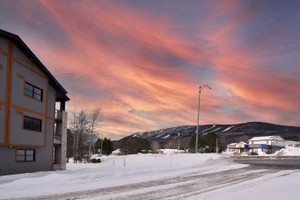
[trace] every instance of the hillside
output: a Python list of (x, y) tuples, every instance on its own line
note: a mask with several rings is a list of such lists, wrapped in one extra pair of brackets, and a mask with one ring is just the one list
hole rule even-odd
[[(259, 122), (247, 122), (249, 123), (234, 124), (220, 125), (216, 124), (204, 125), (199, 126), (199, 134), (202, 136), (206, 135), (207, 133), (214, 132), (220, 137), (221, 147), (225, 148), (226, 144), (233, 142), (246, 141), (252, 137), (256, 136), (279, 135), (286, 139), (293, 140), (300, 140), (300, 127), (288, 126)], [(118, 146), (125, 139), (129, 137), (140, 137), (148, 139), (152, 143), (156, 142), (159, 148), (188, 148), (189, 141), (192, 136), (196, 131), (196, 126), (193, 125), (189, 126), (181, 126), (163, 129), (152, 131), (135, 133), (122, 139), (118, 141), (115, 141), (115, 145)]]

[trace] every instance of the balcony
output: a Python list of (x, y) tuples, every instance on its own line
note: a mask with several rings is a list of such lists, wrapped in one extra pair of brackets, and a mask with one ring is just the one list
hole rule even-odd
[(55, 122), (58, 123), (62, 123), (62, 112), (58, 110), (55, 110)]

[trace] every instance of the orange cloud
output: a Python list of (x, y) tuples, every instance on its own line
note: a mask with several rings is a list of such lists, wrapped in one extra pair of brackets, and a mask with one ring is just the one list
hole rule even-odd
[[(46, 36), (35, 37), (28, 36), (29, 45), (41, 60), (67, 89), (72, 100), (67, 106), (68, 111), (72, 111), (72, 103), (75, 99), (81, 102), (89, 110), (95, 107), (102, 107), (104, 119), (101, 129), (108, 137), (119, 138), (134, 132), (156, 129), (185, 124), (196, 124), (198, 92), (199, 84), (209, 84), (214, 89), (202, 91), (201, 102), (200, 123), (236, 123), (250, 121), (267, 121), (277, 123), (297, 124), (299, 108), (299, 60), (292, 57), (299, 57), (299, 45), (281, 48), (287, 44), (298, 43), (280, 31), (280, 25), (274, 24), (270, 25), (262, 17), (273, 19), (273, 13), (263, 12), (264, 5), (235, 1), (214, 1), (197, 3), (197, 7), (178, 3), (169, 9), (160, 7), (154, 11), (150, 9), (139, 9), (125, 1), (50, 1), (40, 0), (28, 5), (24, 3), (24, 11), (18, 9), (17, 16), (24, 17), (28, 25), (41, 25), (43, 34), (51, 34), (51, 39), (45, 41)], [(288, 64), (289, 69), (285, 69), (277, 63)], [(184, 18), (190, 15), (194, 18)], [(41, 16), (40, 20), (35, 16)]]
[[(162, 112), (165, 110), (175, 110), (186, 107), (184, 96), (189, 98), (192, 84), (189, 75), (182, 70), (166, 65), (162, 62), (164, 66), (160, 66), (146, 55), (157, 50), (175, 57), (179, 57), (195, 63), (197, 58), (200, 61), (202, 56), (197, 55), (194, 51), (189, 50), (189, 44), (178, 36), (174, 36), (166, 30), (164, 23), (158, 23), (146, 19), (138, 12), (122, 7), (107, 3), (107, 2), (100, 6), (93, 1), (88, 7), (90, 15), (83, 15), (81, 19), (76, 18), (77, 14), (77, 9), (66, 9), (69, 5), (66, 4), (60, 5), (47, 1), (42, 1), (42, 3), (57, 19), (65, 31), (69, 33), (73, 40), (73, 47), (71, 51), (55, 58), (56, 62), (61, 66), (67, 66), (62, 69), (65, 73), (72, 73), (79, 79), (81, 78), (88, 91), (89, 87), (104, 91), (109, 91), (107, 96), (101, 98), (101, 106), (107, 115), (105, 124), (110, 127), (114, 127), (118, 124), (123, 127), (122, 133), (138, 129), (133, 127), (139, 127), (140, 130), (159, 127), (156, 122), (161, 118), (155, 116), (152, 120), (150, 115), (138, 116), (134, 113), (129, 113), (133, 109), (143, 113)], [(99, 40), (97, 29), (105, 26), (104, 35), (109, 34), (116, 38), (120, 45), (110, 45), (106, 46), (104, 41)], [(83, 101), (94, 102), (97, 100), (82, 96), (78, 94)], [(81, 5), (77, 5), (83, 9), (87, 9), (87, 6)], [(124, 48), (129, 47), (128, 51), (135, 51), (129, 54)], [(90, 25), (84, 24), (88, 21), (92, 21)], [(112, 10), (117, 13), (112, 15)], [(125, 41), (127, 38), (130, 42)], [(141, 47), (134, 47), (140, 45)]]

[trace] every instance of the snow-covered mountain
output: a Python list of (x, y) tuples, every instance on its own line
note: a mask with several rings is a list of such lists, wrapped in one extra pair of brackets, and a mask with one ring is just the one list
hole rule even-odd
[[(245, 140), (255, 136), (279, 135), (287, 139), (294, 140), (300, 140), (300, 127), (279, 125), (267, 123), (259, 122), (249, 122), (247, 123), (222, 125), (218, 124), (203, 125), (199, 126), (199, 133), (202, 135), (206, 135), (207, 133), (214, 132), (222, 139), (224, 140), (224, 143), (235, 142), (239, 140)], [(175, 143), (174, 140), (180, 140), (183, 146), (187, 147), (190, 139), (195, 133), (197, 128), (194, 124), (189, 126), (181, 126), (163, 129), (153, 131), (141, 132), (135, 133), (122, 139), (116, 142), (119, 143), (129, 137), (140, 137), (145, 138), (152, 142), (157, 141), (163, 148), (165, 144), (170, 143)]]

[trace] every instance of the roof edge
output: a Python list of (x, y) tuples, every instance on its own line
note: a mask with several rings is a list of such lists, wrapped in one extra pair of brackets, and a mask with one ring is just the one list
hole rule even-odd
[(68, 93), (65, 89), (56, 79), (50, 72), (30, 49), (21, 38), (17, 35), (4, 30), (0, 29), (0, 36), (1, 36), (12, 41), (31, 61), (44, 73), (45, 73), (49, 80), (50, 85), (51, 85), (62, 94), (62, 98), (61, 100), (69, 101), (70, 100), (68, 96), (66, 94)]

